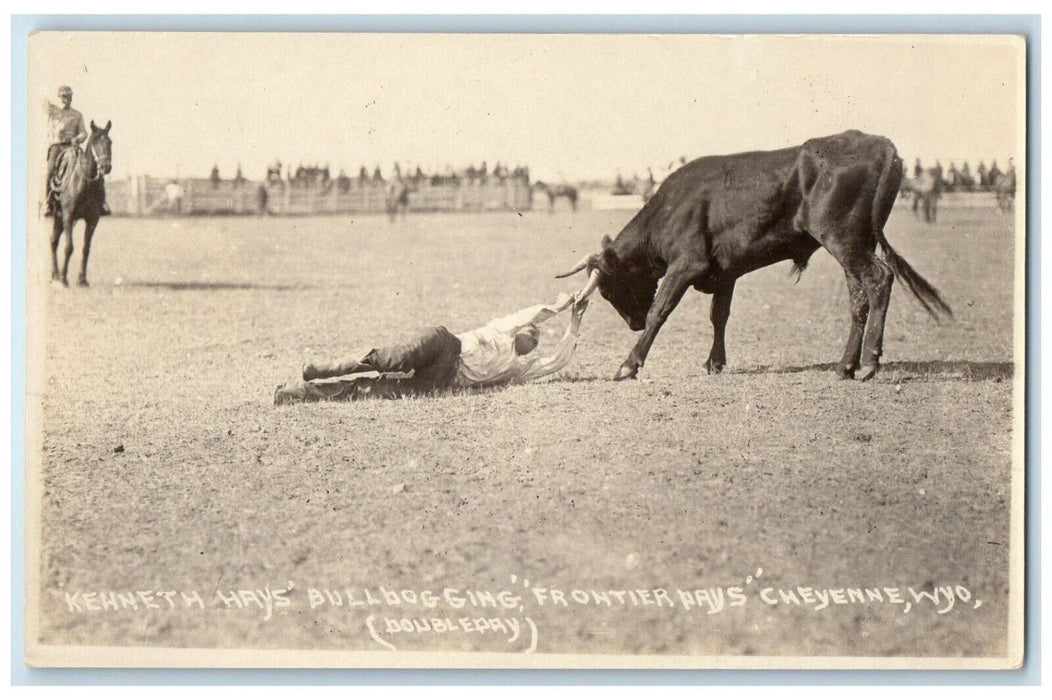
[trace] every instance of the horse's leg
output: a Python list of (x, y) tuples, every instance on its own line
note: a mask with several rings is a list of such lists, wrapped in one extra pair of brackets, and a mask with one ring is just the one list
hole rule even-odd
[(51, 247), (53, 267), (52, 272), (52, 281), (61, 281), (61, 275), (58, 264), (58, 247), (63, 231), (63, 221), (61, 217), (57, 215), (53, 217), (51, 239)]
[(72, 214), (67, 212), (68, 208), (64, 206), (62, 213), (62, 226), (66, 241), (64, 253), (64, 260), (61, 271), (61, 281), (64, 286), (68, 286), (68, 273), (69, 263), (74, 250), (73, 237), (73, 229), (75, 221)]
[(90, 217), (85, 220), (85, 228), (82, 252), (82, 256), (81, 269), (78, 278), (78, 285), (84, 287), (89, 286), (86, 276), (86, 272), (93, 234), (98, 222), (98, 218)]

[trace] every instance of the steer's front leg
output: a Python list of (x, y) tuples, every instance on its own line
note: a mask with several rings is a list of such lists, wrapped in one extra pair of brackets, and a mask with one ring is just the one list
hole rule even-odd
[(658, 332), (691, 284), (694, 277), (683, 270), (674, 270), (670, 268), (664, 279), (648, 312), (645, 327), (642, 334), (630, 353), (614, 377), (615, 381), (634, 378), (644, 363)]

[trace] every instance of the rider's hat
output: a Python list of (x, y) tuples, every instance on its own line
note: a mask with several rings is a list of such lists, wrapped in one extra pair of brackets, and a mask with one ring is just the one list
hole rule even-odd
[(68, 95), (72, 96), (72, 89), (67, 85), (63, 85), (58, 88), (58, 96), (64, 95)]

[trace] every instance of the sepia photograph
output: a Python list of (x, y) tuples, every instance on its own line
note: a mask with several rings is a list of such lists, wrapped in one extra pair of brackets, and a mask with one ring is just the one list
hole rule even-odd
[(1027, 38), (1008, 34), (557, 34), (38, 31), (28, 37), (26, 205), (26, 260), (26, 663), (35, 667), (839, 669), (1018, 669), (1024, 660)]

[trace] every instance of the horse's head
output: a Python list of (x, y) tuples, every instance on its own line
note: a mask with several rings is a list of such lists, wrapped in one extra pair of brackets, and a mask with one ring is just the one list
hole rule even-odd
[(92, 120), (90, 122), (91, 132), (85, 144), (85, 150), (93, 159), (97, 165), (100, 176), (108, 175), (112, 168), (112, 142), (109, 136), (111, 125), (109, 120), (104, 128), (98, 128)]

